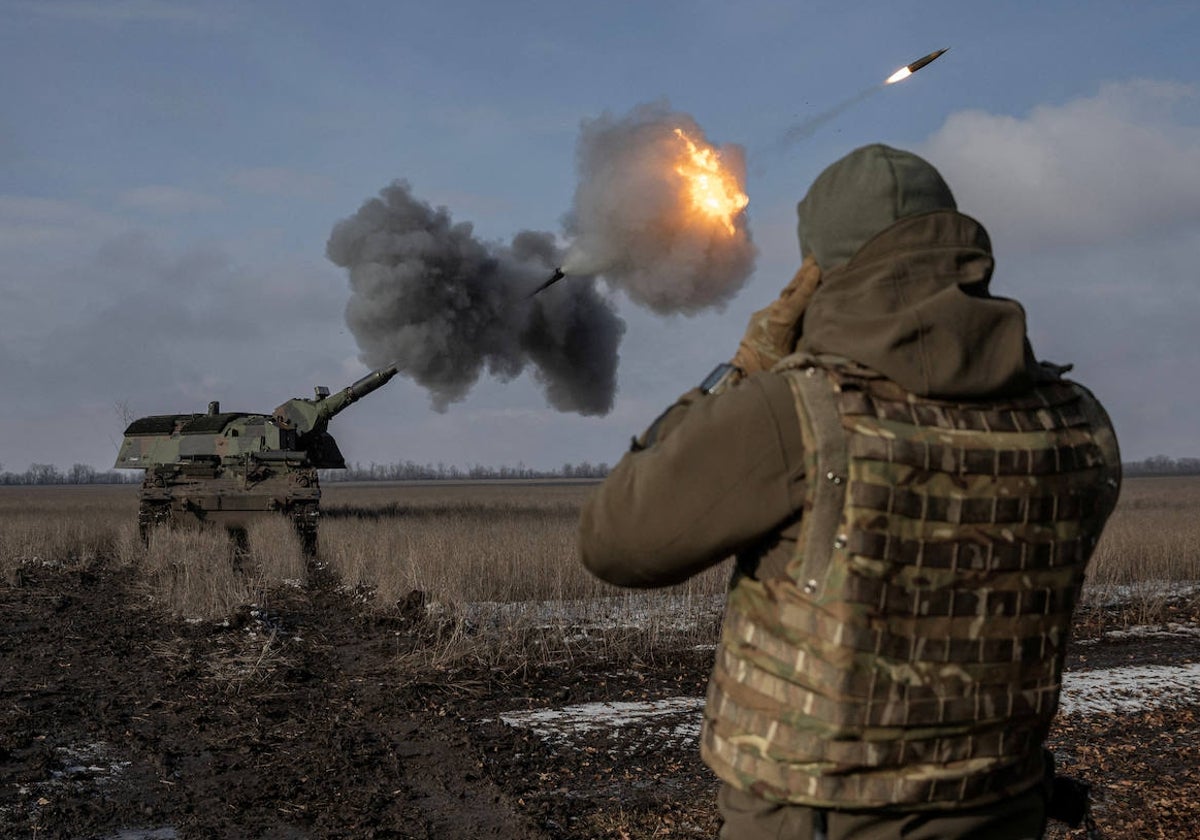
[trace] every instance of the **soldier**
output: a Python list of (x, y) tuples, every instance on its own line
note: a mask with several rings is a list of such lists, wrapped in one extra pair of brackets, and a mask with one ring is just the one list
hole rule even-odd
[(737, 558), (705, 710), (701, 755), (721, 781), (722, 838), (1012, 840), (1042, 837), (1046, 818), (1046, 766), (1042, 746), (1057, 707), (1066, 642), (1085, 567), (1118, 494), (1121, 462), (1111, 424), (1091, 392), (1061, 376), (1067, 369), (1034, 361), (1020, 304), (988, 293), (993, 261), (988, 235), (978, 222), (958, 212), (949, 188), (934, 167), (911, 153), (873, 144), (851, 153), (822, 172), (798, 207), (802, 267), (777, 300), (754, 315), (731, 365), (679, 399), (643, 433), (583, 509), (580, 537), (583, 562), (598, 577), (621, 586), (652, 587), (677, 583), (733, 554)]

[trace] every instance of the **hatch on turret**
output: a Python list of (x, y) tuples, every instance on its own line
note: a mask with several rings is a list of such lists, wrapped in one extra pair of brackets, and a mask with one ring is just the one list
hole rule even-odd
[(143, 417), (133, 421), (125, 430), (124, 435), (169, 435), (174, 433), (176, 429), (202, 415), (194, 414), (177, 414), (175, 415), (163, 415)]
[(249, 416), (245, 413), (235, 412), (212, 414), (185, 414), (149, 416), (135, 420), (126, 428), (124, 435), (131, 436), (170, 435), (177, 433), (184, 434), (216, 434), (222, 432), (230, 422)]
[(233, 421), (249, 416), (245, 413), (219, 413), (213, 414), (195, 415), (193, 419), (181, 428), (181, 434), (187, 435), (204, 434), (219, 434)]

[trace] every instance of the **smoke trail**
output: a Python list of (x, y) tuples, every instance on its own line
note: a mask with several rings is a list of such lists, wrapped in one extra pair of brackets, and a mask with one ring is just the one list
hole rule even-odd
[[(756, 252), (742, 212), (731, 219), (733, 230), (695, 210), (686, 180), (677, 169), (686, 147), (675, 129), (680, 129), (698, 144), (704, 145), (704, 133), (691, 116), (671, 110), (666, 103), (641, 104), (621, 119), (607, 113), (582, 125), (577, 151), (579, 180), (571, 209), (562, 222), (571, 242), (564, 267), (568, 273), (600, 274), (610, 285), (623, 289), (634, 302), (662, 314), (677, 313), (692, 314), (709, 307), (721, 307), (743, 286), (753, 270)], [(721, 165), (739, 185), (744, 183), (744, 157), (739, 146), (724, 146), (715, 151)]]
[(526, 295), (562, 261), (551, 233), (527, 231), (515, 235), (510, 246), (477, 240), (469, 223), (454, 223), (445, 207), (436, 209), (414, 197), (408, 184), (398, 180), (366, 203), (352, 216), (336, 224), (326, 247), (329, 259), (348, 270), (352, 292), (345, 317), (355, 336), (364, 362), (375, 368), (396, 361), (401, 371), (428, 389), (436, 409), (443, 412), (451, 403), (462, 399), (484, 371), (501, 379), (514, 378), (531, 362), (549, 403), (558, 410), (600, 415), (610, 410), (615, 396), (617, 349), (625, 325), (597, 290), (592, 277), (577, 276), (529, 300)]
[(797, 143), (812, 136), (818, 128), (831, 121), (884, 88), (886, 83), (870, 86), (849, 98), (820, 113), (799, 122), (786, 129), (778, 141), (772, 145), (771, 152), (781, 152), (785, 151)]

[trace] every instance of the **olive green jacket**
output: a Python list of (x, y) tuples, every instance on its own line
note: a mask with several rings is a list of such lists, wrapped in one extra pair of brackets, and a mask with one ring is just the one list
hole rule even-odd
[[(690, 390), (642, 437), (651, 444), (627, 453), (584, 505), (578, 537), (583, 564), (601, 579), (623, 586), (650, 587), (674, 584), (734, 554), (760, 579), (792, 557), (805, 490), (803, 447), (794, 401), (783, 376), (768, 372), (753, 375), (716, 396)], [(944, 398), (985, 399), (1020, 393), (1046, 376), (1027, 346), (1024, 312), (1016, 302), (988, 294), (993, 262), (987, 233), (976, 221), (955, 211), (941, 210), (903, 218), (868, 240), (850, 260), (825, 275), (806, 313), (799, 350), (844, 357), (876, 370), (914, 394)]]

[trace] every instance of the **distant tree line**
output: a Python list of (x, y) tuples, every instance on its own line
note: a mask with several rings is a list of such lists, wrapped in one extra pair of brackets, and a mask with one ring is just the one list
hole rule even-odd
[(1195, 475), (1200, 474), (1200, 458), (1195, 457), (1174, 459), (1163, 455), (1157, 455), (1140, 461), (1123, 463), (1123, 469), (1125, 476), (1159, 476), (1182, 475)]
[[(606, 463), (593, 464), (587, 461), (576, 464), (568, 462), (556, 469), (534, 469), (519, 463), (516, 467), (475, 465), (464, 468), (439, 462), (435, 464), (419, 464), (410, 460), (389, 464), (370, 463), (367, 467), (357, 462), (345, 470), (321, 470), (321, 481), (479, 480), (505, 480), (571, 478), (598, 479), (607, 475), (610, 468)], [(102, 472), (88, 465), (76, 463), (64, 472), (52, 464), (33, 463), (22, 473), (3, 471), (0, 463), (0, 486), (11, 485), (138, 484), (142, 479), (142, 470), (110, 470)]]
[[(476, 464), (465, 468), (441, 462), (421, 464), (410, 460), (386, 464), (371, 463), (365, 466), (357, 462), (344, 470), (321, 470), (321, 481), (489, 480), (551, 479), (560, 478), (583, 479), (599, 479), (609, 475), (609, 464), (585, 461), (575, 464), (568, 462), (555, 469), (535, 469), (519, 463), (515, 466), (489, 466)], [(0, 471), (0, 486), (25, 485), (140, 484), (143, 474), (138, 470), (117, 470), (99, 471), (89, 465), (77, 463), (64, 471), (52, 464), (33, 463), (23, 472)], [(1123, 471), (1126, 476), (1200, 475), (1200, 458), (1174, 458), (1158, 455), (1143, 460), (1123, 463)]]
[(593, 464), (587, 461), (576, 464), (567, 462), (557, 469), (535, 469), (520, 463), (515, 466), (488, 466), (476, 464), (463, 468), (456, 465), (440, 462), (436, 464), (420, 464), (409, 460), (387, 464), (378, 464), (373, 462), (366, 466), (356, 462), (344, 470), (321, 471), (321, 481), (395, 481), (418, 480), (506, 480), (572, 478), (598, 479), (606, 476), (611, 468), (605, 463)]
[(33, 463), (24, 472), (16, 473), (9, 471), (0, 471), (0, 485), (47, 485), (78, 484), (123, 484), (140, 483), (142, 478), (141, 472), (109, 470), (101, 472), (88, 465), (77, 463), (64, 472), (52, 464)]

